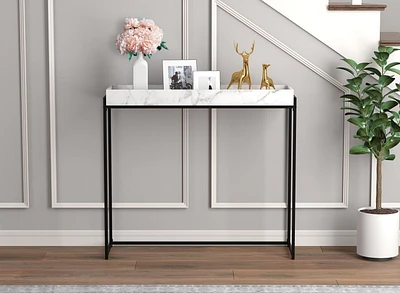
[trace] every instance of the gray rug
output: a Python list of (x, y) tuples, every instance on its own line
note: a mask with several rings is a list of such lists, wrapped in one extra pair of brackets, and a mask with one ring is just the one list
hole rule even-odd
[(228, 285), (206, 285), (202, 286), (188, 285), (143, 285), (121, 286), (60, 286), (0, 286), (0, 293), (193, 293), (271, 293), (358, 293), (400, 293), (400, 286), (314, 286), (299, 286), (295, 285), (281, 286), (274, 286), (254, 285), (250, 286)]

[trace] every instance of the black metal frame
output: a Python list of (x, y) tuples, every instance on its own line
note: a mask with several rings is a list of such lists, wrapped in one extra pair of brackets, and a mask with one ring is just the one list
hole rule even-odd
[[(176, 105), (134, 105), (124, 106), (106, 105), (106, 95), (103, 99), (103, 126), (104, 160), (104, 220), (105, 242), (105, 259), (108, 259), (112, 247), (119, 245), (260, 245), (287, 245), (292, 259), (295, 259), (295, 218), (296, 212), (295, 208), (296, 202), (296, 154), (297, 110), (297, 99), (295, 96), (293, 106), (257, 106), (251, 105), (229, 106), (207, 105), (191, 106), (184, 105), (180, 106)], [(183, 241), (152, 241), (113, 241), (112, 206), (112, 168), (111, 109), (115, 109), (144, 108), (178, 108), (182, 109), (187, 108), (195, 109), (204, 108), (212, 109), (229, 108), (275, 109), (287, 109), (288, 125), (287, 138), (288, 142), (287, 175), (287, 237), (285, 241), (229, 241), (220, 242), (206, 241), (195, 241), (191, 242)]]

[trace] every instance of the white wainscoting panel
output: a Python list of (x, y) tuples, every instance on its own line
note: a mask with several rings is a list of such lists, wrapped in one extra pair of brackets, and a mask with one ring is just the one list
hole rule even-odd
[[(280, 41), (234, 9), (221, 0), (211, 0), (212, 22), (212, 30), (211, 28), (212, 38), (211, 52), (212, 60), (212, 70), (217, 70), (218, 42), (217, 30), (218, 22), (217, 15), (219, 7), (221, 9), (273, 44), (318, 75), (343, 92), (347, 93), (348, 91), (340, 82), (317, 66)], [(343, 135), (342, 192), (342, 201), (331, 203), (306, 203), (296, 202), (296, 208), (325, 208), (329, 209), (336, 208), (347, 208), (349, 199), (349, 158), (350, 128), (343, 111), (343, 122), (344, 120)], [(222, 203), (217, 201), (216, 190), (216, 186), (217, 182), (216, 178), (211, 178), (212, 190), (212, 195), (211, 204), (213, 208), (285, 208), (287, 203)], [(216, 163), (217, 159), (216, 154), (216, 111), (211, 115), (212, 131), (212, 168), (216, 168)]]
[(29, 154), (28, 117), (28, 102), (27, 79), (26, 41), (26, 11), (25, 0), (18, 0), (19, 26), (19, 51), (20, 59), (19, 57), (20, 65), (20, 99), (21, 107), (20, 112), (21, 118), (21, 122), (22, 160), (22, 169), (23, 203), (0, 203), (0, 208), (29, 208)]

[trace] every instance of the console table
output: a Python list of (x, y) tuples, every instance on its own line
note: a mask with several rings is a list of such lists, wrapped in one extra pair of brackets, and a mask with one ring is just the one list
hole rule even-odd
[[(288, 247), (292, 259), (295, 259), (295, 223), (296, 179), (296, 141), (297, 99), (294, 94), (294, 90), (287, 86), (276, 86), (276, 90), (174, 90), (133, 90), (131, 86), (124, 86), (110, 86), (106, 91), (106, 95), (103, 100), (103, 132), (104, 154), (104, 220), (105, 242), (105, 259), (108, 259), (112, 247), (118, 245), (147, 245), (151, 244), (166, 245), (221, 245), (284, 245)], [(112, 147), (111, 138), (112, 132), (111, 121), (112, 109), (118, 109), (141, 108), (188, 108), (192, 109), (205, 108), (211, 109), (228, 108), (287, 109), (287, 139), (288, 143), (287, 152), (287, 198), (286, 239), (281, 241), (223, 242), (184, 242), (180, 241), (156, 242), (130, 241), (113, 241), (113, 223), (112, 170)]]

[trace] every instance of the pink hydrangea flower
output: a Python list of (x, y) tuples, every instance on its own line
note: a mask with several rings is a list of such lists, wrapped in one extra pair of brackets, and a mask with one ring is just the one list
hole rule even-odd
[(124, 32), (118, 35), (116, 42), (117, 50), (122, 54), (129, 54), (129, 58), (132, 58), (132, 55), (135, 55), (140, 52), (149, 57), (156, 52), (162, 48), (169, 49), (165, 46), (165, 42), (162, 41), (163, 35), (163, 30), (156, 25), (153, 20), (144, 18), (140, 21), (136, 18), (126, 18), (124, 24)]

